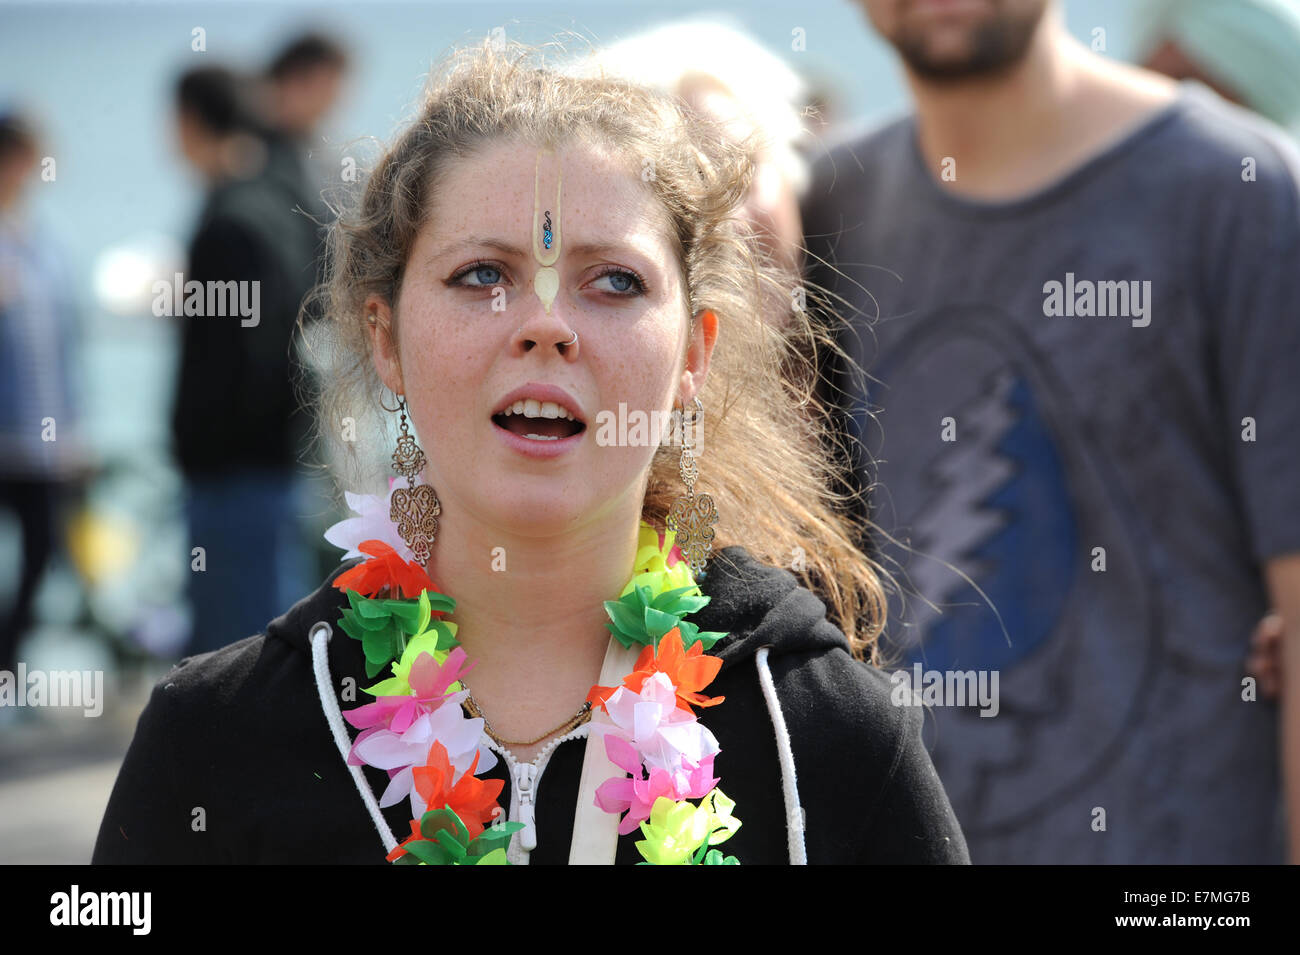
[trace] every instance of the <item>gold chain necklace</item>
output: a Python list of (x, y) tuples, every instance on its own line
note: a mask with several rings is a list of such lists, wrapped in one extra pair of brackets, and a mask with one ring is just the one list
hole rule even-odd
[(591, 702), (585, 702), (576, 714), (555, 728), (529, 741), (509, 741), (496, 734), (473, 697), (471, 692), (461, 704), (471, 717), (484, 719), (484, 731), (487, 736), (499, 745), (505, 747), (534, 745), (558, 733), (566, 732), (576, 728), (591, 719)]

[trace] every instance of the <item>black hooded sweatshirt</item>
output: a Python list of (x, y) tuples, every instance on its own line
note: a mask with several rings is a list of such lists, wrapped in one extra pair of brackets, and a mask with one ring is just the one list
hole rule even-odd
[[(790, 573), (758, 562), (739, 546), (716, 552), (700, 587), (712, 602), (689, 618), (703, 630), (729, 633), (710, 650), (724, 662), (706, 693), (726, 700), (699, 714), (721, 744), (714, 771), (743, 825), (721, 848), (744, 864), (787, 864), (802, 834), (808, 863), (969, 863), (964, 837), (920, 737), (923, 709), (892, 704), (888, 677), (851, 657), (845, 636), (825, 618), (825, 605)], [(347, 597), (330, 583), (356, 560), (337, 568), (320, 588), (270, 623), (265, 633), (179, 663), (153, 690), (112, 793), (93, 853), (93, 863), (385, 863), (386, 850), (334, 740), (317, 691), (308, 632), (322, 620), (334, 628), (327, 649), (330, 681), (338, 705), (349, 710), (367, 698), (340, 688), (368, 686), (361, 646), (336, 626)], [(513, 858), (533, 864), (567, 864), (588, 725), (540, 754), (532, 793), (537, 847)], [(763, 646), (793, 756), (794, 774), (782, 772), (773, 712), (764, 699), (757, 658)], [(500, 802), (516, 818), (519, 799), (508, 757), (481, 776), (505, 780)], [(410, 835), (409, 799), (382, 811), (398, 842)], [(616, 864), (640, 862), (636, 831), (618, 838)], [(364, 776), (377, 798), (388, 784), (385, 772), (366, 766)]]

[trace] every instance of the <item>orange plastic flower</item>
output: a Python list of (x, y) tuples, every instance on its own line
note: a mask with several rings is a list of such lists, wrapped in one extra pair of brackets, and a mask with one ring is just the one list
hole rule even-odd
[(414, 841), (422, 841), (424, 837), (421, 831), (420, 820), (412, 819), (410, 823), (412, 835), (406, 839), (385, 856), (387, 861), (392, 862), (398, 858), (406, 854), (407, 850), (405, 847), (410, 843)]
[(465, 826), (471, 840), (483, 832), (486, 823), (492, 822), (498, 807), (497, 800), (504, 786), (504, 780), (481, 780), (474, 775), (479, 757), (477, 752), (469, 769), (452, 786), (453, 771), (446, 748), (436, 740), (431, 747), (426, 765), (412, 769), (415, 788), (429, 809), (448, 808), (455, 812)]
[(390, 597), (397, 599), (411, 599), (418, 598), (422, 590), (437, 591), (436, 585), (421, 566), (414, 561), (406, 561), (388, 544), (376, 539), (361, 542), (358, 549), (372, 557), (337, 577), (332, 585), (342, 591), (353, 590), (365, 597), (375, 597), (387, 586)]
[[(679, 628), (675, 627), (659, 639), (658, 654), (652, 646), (645, 646), (632, 671), (621, 684), (633, 692), (640, 693), (645, 680), (657, 672), (665, 673), (676, 689), (677, 708), (694, 713), (693, 706), (708, 707), (724, 702), (724, 696), (712, 698), (704, 696), (700, 693), (716, 676), (722, 664), (721, 658), (704, 655), (702, 643), (696, 642), (686, 651), (682, 642)], [(616, 691), (615, 687), (594, 686), (589, 694), (588, 701), (603, 708), (606, 700)]]

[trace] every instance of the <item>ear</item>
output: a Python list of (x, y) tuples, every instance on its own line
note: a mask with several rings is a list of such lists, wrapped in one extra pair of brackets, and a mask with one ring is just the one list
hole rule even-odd
[(372, 347), (372, 361), (381, 380), (394, 394), (405, 394), (397, 346), (393, 333), (392, 310), (387, 301), (377, 294), (371, 294), (365, 301), (367, 328)]
[(718, 318), (712, 310), (705, 309), (697, 313), (691, 339), (688, 345), (685, 367), (682, 373), (680, 384), (680, 396), (683, 406), (688, 405), (701, 391), (709, 369), (711, 358), (718, 334)]

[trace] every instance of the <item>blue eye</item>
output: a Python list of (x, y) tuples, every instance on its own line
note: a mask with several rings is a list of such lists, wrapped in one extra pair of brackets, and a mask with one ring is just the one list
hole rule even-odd
[(620, 268), (611, 268), (599, 276), (596, 281), (609, 279), (612, 287), (608, 290), (617, 294), (629, 296), (644, 294), (646, 290), (644, 283), (637, 274), (629, 270)]
[[(502, 278), (502, 271), (494, 266), (483, 264), (474, 264), (456, 275), (453, 281), (471, 287), (485, 287), (501, 284)], [(465, 283), (464, 279), (472, 275), (476, 281)]]

